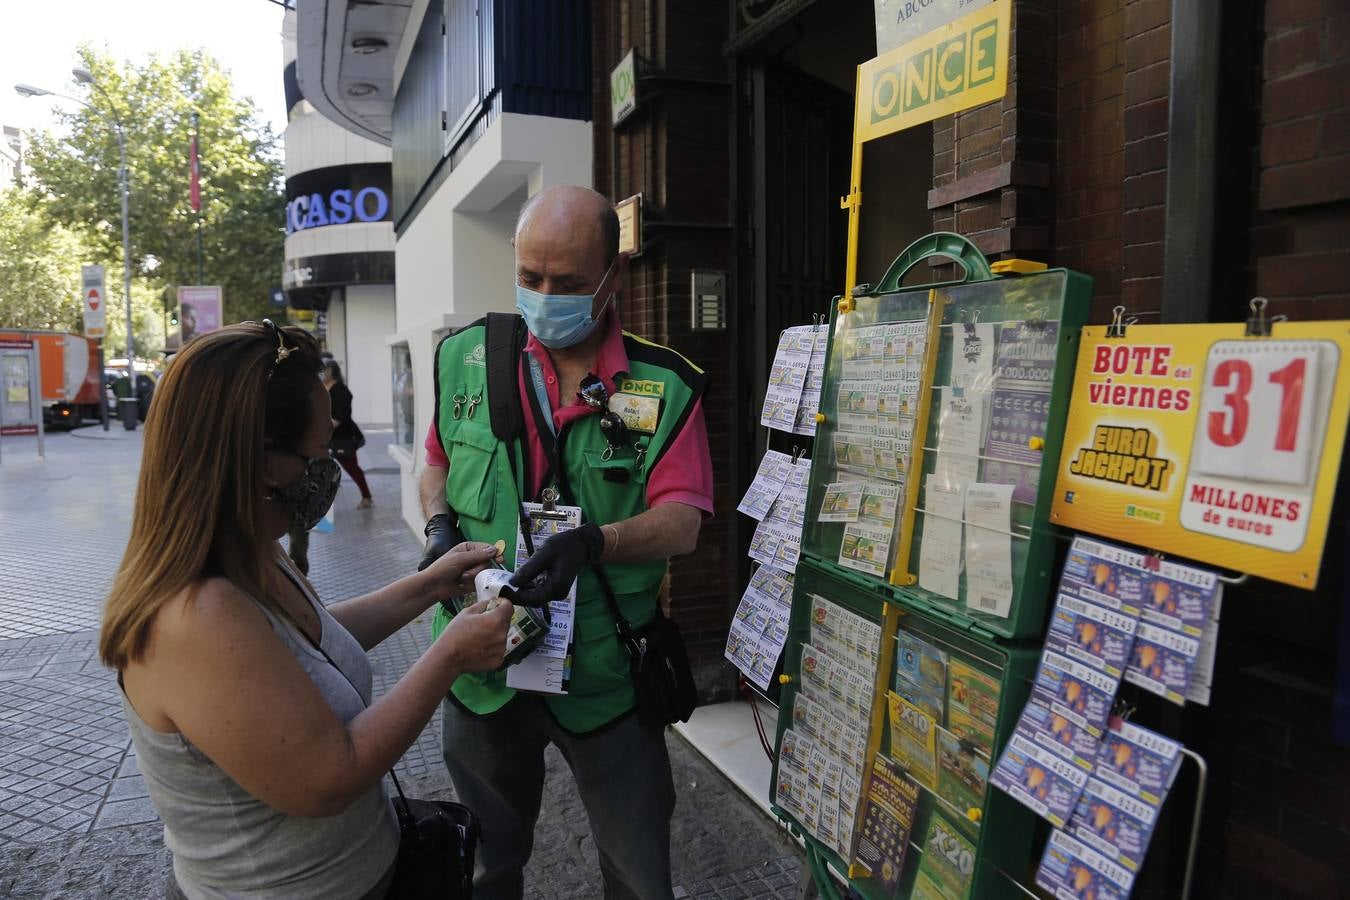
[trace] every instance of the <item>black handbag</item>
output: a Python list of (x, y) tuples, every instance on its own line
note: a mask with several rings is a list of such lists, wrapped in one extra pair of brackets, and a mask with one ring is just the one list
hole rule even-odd
[(391, 769), (398, 796), (393, 802), (400, 828), (400, 838), (393, 881), (386, 896), (390, 900), (471, 900), (476, 848), (481, 835), (479, 819), (466, 807), (456, 802), (407, 799)]
[(365, 445), (366, 441), (363, 433), (355, 422), (351, 422), (349, 428), (343, 428), (339, 431), (335, 430), (329, 444), (333, 457), (342, 458), (353, 455)]
[(594, 569), (615, 621), (618, 638), (629, 658), (632, 678), (636, 696), (636, 710), (641, 724), (663, 726), (688, 720), (697, 705), (697, 692), (682, 635), (677, 624), (667, 617), (659, 607), (651, 622), (639, 629), (634, 629), (622, 613), (603, 569), (597, 565)]
[[(467, 806), (451, 801), (410, 800), (405, 795), (392, 767), (389, 773), (398, 794), (392, 801), (400, 831), (394, 877), (385, 896), (386, 900), (471, 900), (477, 843), (481, 838), (481, 823)], [(361, 692), (321, 645), (311, 641), (311, 645), (342, 675), (360, 696)]]

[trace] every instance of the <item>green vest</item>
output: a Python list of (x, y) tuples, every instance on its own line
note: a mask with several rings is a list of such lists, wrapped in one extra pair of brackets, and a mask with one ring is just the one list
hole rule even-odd
[[(450, 464), (445, 496), (467, 541), (506, 541), (506, 567), (514, 568), (519, 510), (525, 468), (521, 436), (509, 447), (494, 436), (489, 416), (484, 319), (442, 339), (436, 350), (436, 429)], [(645, 512), (647, 475), (684, 426), (704, 388), (705, 375), (676, 352), (624, 332), (623, 339), (630, 366), (618, 387), (662, 398), (655, 434), (629, 433), (645, 451), (640, 457), (633, 447), (618, 448), (609, 459), (602, 458), (607, 443), (599, 427), (600, 415), (587, 415), (568, 424), (559, 437), (566, 480), (587, 521), (603, 525)], [(616, 636), (614, 620), (594, 572), (588, 568), (579, 575), (569, 693), (544, 698), (562, 727), (579, 734), (599, 728), (633, 708), (634, 698), (628, 659)], [(660, 585), (667, 567), (666, 560), (604, 565), (621, 610), (636, 629), (654, 618)], [(461, 675), (452, 686), (453, 695), (472, 712), (484, 715), (498, 710), (514, 696), (503, 672)], [(526, 401), (521, 413), (536, 422), (532, 385), (526, 365)], [(433, 639), (445, 628), (451, 616), (438, 604), (432, 625)]]

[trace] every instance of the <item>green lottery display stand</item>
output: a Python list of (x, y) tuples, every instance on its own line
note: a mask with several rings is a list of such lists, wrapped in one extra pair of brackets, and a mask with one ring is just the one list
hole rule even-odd
[[(1048, 519), (1081, 327), (1090, 302), (1090, 278), (1068, 270), (1021, 266), (1016, 274), (996, 274), (969, 240), (939, 232), (906, 248), (875, 288), (841, 300), (833, 310), (799, 566), (795, 577), (773, 777), (773, 806), (804, 838), (817, 883), (828, 898), (837, 891), (827, 866), (865, 897), (1025, 897), (1016, 881), (1030, 884), (1040, 820), (986, 781), (1029, 693), (1054, 582), (1059, 537)], [(869, 787), (878, 755), (901, 775), (909, 828), (881, 865), (875, 855), (877, 841), (899, 841), (894, 831), (879, 834)], [(901, 288), (905, 272), (934, 256), (952, 257), (965, 273), (960, 282)]]

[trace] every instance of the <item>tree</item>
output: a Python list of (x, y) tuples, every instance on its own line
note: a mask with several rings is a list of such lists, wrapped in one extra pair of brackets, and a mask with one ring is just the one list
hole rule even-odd
[[(105, 268), (108, 295), (105, 325), (105, 343), (108, 357), (125, 356), (125, 309), (121, 295), (121, 256), (109, 257), (81, 234), (54, 222), (37, 197), (13, 189), (0, 193), (0, 328), (83, 332), (82, 297), (82, 264), (102, 264)], [(147, 358), (164, 345), (164, 323), (158, 298), (146, 278), (135, 278), (132, 289), (132, 314), (140, 355)]]
[[(161, 287), (197, 283), (196, 215), (189, 206), (189, 146), (194, 112), (198, 115), (204, 282), (224, 286), (226, 322), (266, 316), (268, 288), (277, 282), (282, 264), (285, 202), (276, 136), (259, 120), (250, 99), (234, 97), (230, 77), (217, 60), (202, 51), (181, 50), (166, 59), (153, 56), (143, 63), (120, 62), (86, 47), (79, 51), (81, 64), (93, 74), (97, 90), (84, 88), (83, 97), (94, 109), (73, 106), (59, 115), (68, 133), (35, 135), (25, 161), (32, 190), (41, 196), (44, 213), (56, 222), (87, 236), (100, 257), (117, 261), (109, 267), (109, 287), (120, 280), (122, 239), (118, 182), (119, 153), (114, 122), (120, 121), (125, 129), (130, 189), (130, 225), (133, 275), (145, 280), (147, 293), (157, 293)], [(147, 301), (153, 323), (159, 321), (157, 297)], [(133, 289), (133, 306), (141, 291)]]
[(0, 327), (11, 328), (69, 330), (81, 323), (81, 264), (92, 261), (78, 235), (60, 226), (52, 227), (45, 217), (21, 196), (17, 188), (0, 193)]

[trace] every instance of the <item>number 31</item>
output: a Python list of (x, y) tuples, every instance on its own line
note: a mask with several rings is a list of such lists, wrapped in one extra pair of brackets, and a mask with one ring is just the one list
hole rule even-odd
[[(1223, 399), (1228, 411), (1212, 411), (1208, 414), (1207, 433), (1210, 441), (1218, 447), (1233, 447), (1243, 442), (1249, 425), (1250, 409), (1247, 398), (1252, 388), (1253, 375), (1250, 363), (1245, 360), (1231, 359), (1222, 362), (1215, 368), (1212, 387), (1229, 390)], [(1295, 451), (1307, 359), (1298, 357), (1284, 367), (1271, 373), (1268, 380), (1281, 388), (1280, 410), (1276, 431), (1275, 450), (1286, 452)]]

